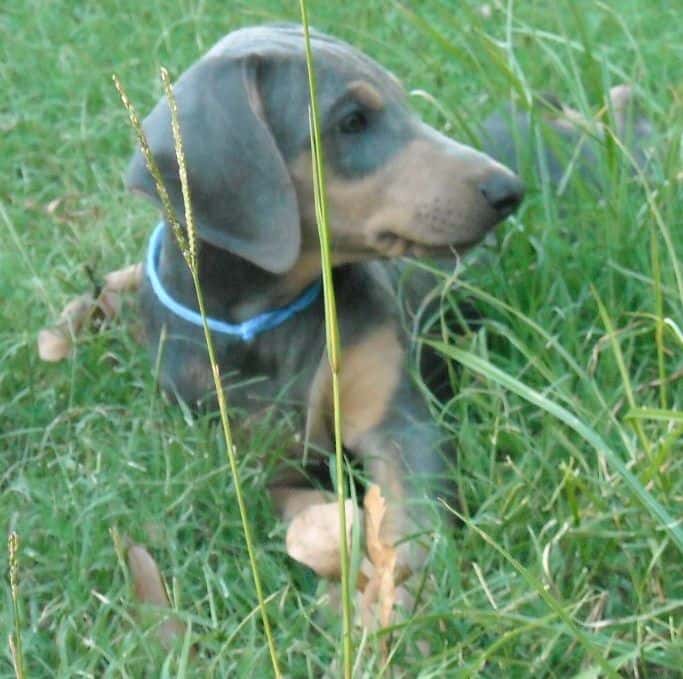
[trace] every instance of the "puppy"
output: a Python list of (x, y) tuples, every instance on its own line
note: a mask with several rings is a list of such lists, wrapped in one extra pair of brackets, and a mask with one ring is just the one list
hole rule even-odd
[[(517, 176), (490, 157), (444, 136), (419, 120), (409, 107), (400, 81), (373, 60), (341, 41), (313, 30), (311, 44), (317, 77), (335, 290), (343, 352), (341, 362), (341, 427), (345, 451), (363, 463), (368, 479), (379, 485), (389, 504), (381, 532), (384, 544), (399, 544), (399, 561), (408, 571), (420, 568), (425, 552), (417, 540), (407, 539), (432, 526), (429, 502), (435, 498), (449, 463), (449, 449), (410, 376), (406, 342), (384, 260), (415, 256), (450, 256), (465, 253), (519, 206), (525, 189)], [(175, 87), (190, 184), (192, 206), (199, 239), (199, 276), (230, 404), (253, 414), (284, 395), (289, 406), (299, 408), (308, 441), (306, 464), (324, 463), (332, 446), (331, 376), (325, 351), (324, 303), (320, 291), (321, 266), (316, 224), (308, 117), (309, 95), (302, 29), (296, 25), (271, 25), (238, 30), (222, 39), (180, 77)], [(163, 221), (151, 238), (141, 293), (141, 308), (151, 352), (160, 367), (160, 385), (169, 395), (193, 405), (212, 401), (213, 383), (190, 274), (170, 230)], [(144, 121), (144, 129), (177, 215), (184, 211), (167, 102), (163, 98)], [(285, 460), (270, 490), (285, 519), (321, 497)], [(159, 203), (157, 191), (140, 152), (135, 153), (126, 176), (129, 188)], [(303, 463), (303, 447), (292, 447), (290, 462)]]

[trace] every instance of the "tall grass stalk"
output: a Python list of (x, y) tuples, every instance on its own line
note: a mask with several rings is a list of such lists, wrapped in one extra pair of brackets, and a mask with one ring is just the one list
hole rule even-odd
[(13, 606), (13, 631), (9, 637), (10, 654), (12, 659), (15, 675), (18, 679), (22, 679), (26, 676), (22, 645), (19, 603), (18, 568), (18, 554), (19, 540), (16, 533), (11, 531), (8, 540), (10, 589)]
[(223, 387), (213, 341), (208, 325), (203, 294), (199, 279), (196, 230), (192, 213), (191, 200), (177, 106), (167, 70), (162, 67), (161, 78), (171, 113), (172, 127), (184, 202), (187, 237), (183, 231), (172, 206), (135, 109), (125, 93), (118, 78), (114, 76), (115, 84), (139, 141), (148, 168), (154, 179), (163, 207), (165, 217), (172, 228), (182, 254), (191, 273), (203, 327), (213, 377), (228, 460), (231, 472), (253, 579), (274, 675), (279, 679), (281, 673), (269, 620), (254, 548), (251, 528), (244, 499), (228, 413), (227, 401)]
[(320, 136), (317, 102), (316, 77), (312, 57), (307, 9), (305, 0), (300, 0), (301, 17), (303, 26), (310, 98), (309, 120), (312, 155), (316, 215), (320, 245), (325, 309), (325, 323), (328, 358), (332, 375), (335, 451), (335, 470), (340, 530), (340, 564), (342, 595), (342, 628), (343, 676), (348, 679), (352, 676), (352, 656), (353, 652), (351, 633), (352, 614), (350, 582), (349, 548), (347, 542), (345, 503), (346, 498), (341, 426), (341, 411), (339, 377), (341, 366), (340, 341), (333, 284), (328, 220), (327, 213), (323, 149)]

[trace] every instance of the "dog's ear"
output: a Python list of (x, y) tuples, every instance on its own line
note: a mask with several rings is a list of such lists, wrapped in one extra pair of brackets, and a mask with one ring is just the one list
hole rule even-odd
[[(202, 59), (185, 73), (174, 87), (187, 166), (194, 219), (201, 239), (237, 255), (272, 273), (281, 273), (290, 269), (299, 255), (301, 239), (297, 198), (288, 170), (263, 115), (258, 85), (258, 56), (215, 55)], [(143, 123), (152, 152), (177, 215), (184, 223), (184, 207), (171, 127), (170, 108), (163, 97)], [(154, 182), (147, 168), (142, 153), (138, 150), (131, 161), (127, 175), (127, 185), (159, 202)]]

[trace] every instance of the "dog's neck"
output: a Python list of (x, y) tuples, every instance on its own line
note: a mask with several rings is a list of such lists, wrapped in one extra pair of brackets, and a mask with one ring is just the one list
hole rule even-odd
[[(320, 268), (316, 258), (303, 258), (302, 262), (291, 271), (281, 275), (272, 274), (229, 252), (202, 241), (198, 251), (199, 280), (204, 296), (207, 315), (232, 323), (240, 323), (264, 312), (287, 305), (299, 296), (320, 274)], [(197, 311), (197, 303), (192, 276), (170, 229), (165, 228), (158, 272), (161, 282), (170, 295), (180, 303)]]

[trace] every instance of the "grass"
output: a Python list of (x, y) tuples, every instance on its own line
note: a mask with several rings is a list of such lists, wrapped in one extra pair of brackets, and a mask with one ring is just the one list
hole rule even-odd
[[(597, 169), (608, 187), (601, 201), (586, 187), (561, 207), (538, 175), (528, 171), (529, 196), (518, 217), (498, 230), (496, 247), (485, 247), (470, 262), (458, 294), (473, 298), (486, 319), (479, 333), (462, 337), (446, 329), (441, 337), (445, 358), (456, 363), (457, 394), (437, 415), (457, 442), (461, 527), (435, 540), (423, 596), (410, 623), (395, 629), (390, 642), (392, 666), (411, 676), (677, 676), (683, 660), (683, 562), (679, 540), (683, 499), (683, 322), (680, 271), (683, 213), (681, 170), (683, 30), (673, 3), (640, 0), (574, 3), (519, 2), (511, 19), (492, 1), (492, 17), (482, 16), (479, 3), (431, 1), (408, 7), (383, 3), (308, 3), (312, 23), (367, 50), (414, 88), (428, 91), (440, 106), (418, 96), (413, 102), (427, 120), (465, 141), (480, 119), (515, 90), (553, 90), (582, 110), (596, 110), (603, 90), (621, 80), (636, 81), (661, 137), (662, 159), (647, 191), (635, 186), (615, 162), (620, 149), (607, 143)], [(161, 95), (157, 66), (164, 63), (175, 77), (220, 36), (239, 25), (272, 19), (298, 20), (298, 3), (177, 2), (85, 4), (26, 1), (0, 11), (0, 129), (3, 133), (0, 199), (0, 445), (4, 462), (0, 483), (0, 516), (6, 533), (18, 533), (18, 626), (26, 676), (178, 675), (267, 676), (270, 666), (222, 438), (214, 422), (166, 406), (154, 389), (152, 366), (129, 332), (136, 312), (127, 308), (127, 322), (83, 339), (73, 360), (54, 366), (38, 362), (34, 336), (70, 296), (90, 286), (86, 266), (100, 275), (140, 258), (156, 211), (125, 194), (120, 178), (134, 141), (110, 78), (115, 70), (142, 112)], [(284, 534), (261, 490), (273, 459), (292, 433), (288, 420), (274, 420), (238, 434), (237, 453), (279, 660), (289, 677), (321, 676), (339, 654), (337, 624), (321, 619), (318, 580), (284, 555)], [(117, 557), (112, 530), (148, 545), (167, 576), (174, 605), (191, 624), (200, 655), (183, 670), (182, 640), (169, 658), (155, 642), (153, 629), (134, 615), (128, 575)], [(15, 633), (14, 606), (7, 574), (0, 611), (0, 639)], [(375, 640), (357, 640), (365, 649), (357, 664), (370, 677), (382, 672)], [(0, 656), (0, 677), (14, 673), (8, 644)], [(9, 551), (1, 552), (0, 565), (9, 573)], [(595, 435), (611, 454), (590, 443)], [(426, 656), (415, 646), (428, 641)], [(454, 295), (443, 295), (444, 311)]]
[(339, 562), (341, 598), (341, 639), (342, 649), (341, 672), (345, 679), (351, 679), (353, 671), (352, 606), (350, 552), (347, 536), (345, 460), (343, 446), (340, 382), (342, 353), (334, 285), (329, 221), (327, 215), (327, 204), (324, 153), (318, 108), (316, 72), (312, 54), (310, 24), (305, 0), (300, 0), (301, 21), (303, 30), (309, 91), (309, 122), (315, 209), (320, 251), (324, 304), (326, 351), (331, 377), (333, 420), (332, 435), (334, 439), (335, 455), (334, 475), (336, 490), (340, 539), (339, 544)]

